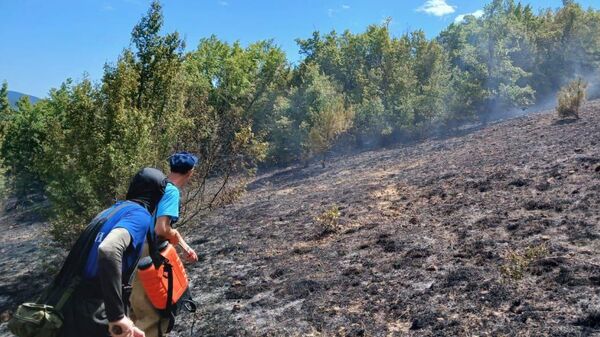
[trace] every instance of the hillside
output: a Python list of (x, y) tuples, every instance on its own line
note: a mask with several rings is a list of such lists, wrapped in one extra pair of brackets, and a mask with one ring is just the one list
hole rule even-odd
[[(201, 257), (201, 262), (187, 268), (200, 309), (195, 323), (190, 315), (179, 320), (174, 336), (203, 336), (586, 336), (600, 328), (600, 212), (597, 206), (600, 199), (600, 100), (586, 104), (579, 122), (557, 124), (551, 111), (496, 123), (470, 134), (336, 158), (324, 170), (318, 164), (305, 168), (291, 168), (257, 176), (239, 201), (182, 230)], [(40, 224), (11, 225), (2, 220), (3, 267), (10, 266), (9, 260), (31, 265), (44, 241), (25, 226), (41, 231)], [(15, 295), (3, 295), (5, 304), (11, 302), (10, 296), (24, 297), (23, 291), (33, 291), (43, 274), (32, 278), (34, 268), (19, 270), (19, 278), (1, 278), (2, 289), (15, 290)], [(332, 206), (340, 208), (340, 231), (326, 234), (315, 218)]]
[[(598, 203), (600, 199), (600, 100), (587, 104), (579, 122), (557, 125), (552, 111), (498, 123), (466, 136), (371, 152), (335, 159), (326, 170), (319, 167), (283, 170), (256, 178), (241, 201), (198, 223), (196, 227), (185, 229), (204, 260), (189, 269), (201, 310), (195, 336), (294, 336), (311, 335), (336, 336), (584, 336), (600, 326), (600, 231)], [(314, 218), (333, 205), (340, 207), (342, 229), (338, 234), (324, 235)], [(188, 336), (191, 321), (179, 327), (181, 336)]]
[(40, 98), (18, 92), (12, 91), (8, 91), (8, 97), (10, 104), (14, 107), (15, 107), (20, 98), (24, 96), (28, 96), (30, 100), (31, 103), (33, 104), (40, 100)]

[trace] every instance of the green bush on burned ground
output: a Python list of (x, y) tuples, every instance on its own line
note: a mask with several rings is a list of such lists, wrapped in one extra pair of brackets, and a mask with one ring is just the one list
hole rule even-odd
[(329, 234), (338, 232), (341, 228), (339, 221), (341, 214), (339, 210), (338, 206), (332, 206), (316, 217), (315, 216), (315, 221), (321, 226), (323, 230), (323, 234)]
[(562, 119), (573, 118), (579, 118), (579, 110), (581, 106), (585, 101), (586, 97), (586, 91), (588, 83), (580, 78), (572, 81), (561, 89), (558, 94), (558, 104), (557, 109), (558, 117)]
[(508, 251), (505, 258), (505, 262), (501, 269), (502, 274), (508, 278), (514, 280), (518, 280), (522, 279), (527, 268), (536, 260), (544, 257), (548, 255), (548, 247), (544, 244), (537, 245), (528, 247), (524, 252), (520, 252), (513, 250)]

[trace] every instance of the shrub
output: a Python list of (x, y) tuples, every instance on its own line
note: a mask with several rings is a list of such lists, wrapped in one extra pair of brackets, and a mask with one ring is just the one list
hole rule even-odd
[(320, 225), (323, 229), (323, 234), (327, 234), (334, 233), (338, 232), (341, 228), (339, 223), (340, 213), (338, 206), (332, 206), (324, 211), (324, 212), (315, 218), (315, 219)]
[(557, 109), (558, 117), (562, 119), (573, 118), (578, 119), (580, 106), (583, 104), (586, 98), (586, 91), (588, 83), (579, 78), (564, 86), (558, 93), (558, 104)]
[(306, 129), (306, 138), (303, 144), (305, 148), (307, 157), (316, 157), (321, 156), (322, 162), (322, 166), (325, 167), (326, 154), (338, 137), (350, 129), (353, 124), (354, 116), (354, 111), (351, 106), (346, 105), (343, 94), (338, 93), (337, 83), (327, 76), (322, 74), (318, 67), (311, 67), (307, 76), (308, 85), (305, 89), (306, 103), (308, 110), (307, 120), (302, 123), (300, 127)]
[(547, 255), (549, 250), (545, 244), (542, 244), (528, 247), (525, 251), (520, 253), (516, 251), (512, 250), (508, 252), (505, 258), (506, 262), (501, 268), (501, 272), (507, 277), (514, 280), (518, 280), (522, 279), (526, 270), (532, 262)]
[(41, 168), (36, 161), (43, 149), (43, 141), (48, 135), (46, 124), (47, 116), (46, 109), (46, 105), (42, 104), (32, 105), (27, 97), (22, 97), (17, 104), (17, 108), (12, 111), (9, 120), (4, 121), (2, 127), (4, 134), (0, 148), (0, 152), (2, 157), (3, 170), (10, 179), (10, 187), (21, 203), (28, 204), (30, 196), (38, 193), (42, 191), (42, 179), (39, 168)]

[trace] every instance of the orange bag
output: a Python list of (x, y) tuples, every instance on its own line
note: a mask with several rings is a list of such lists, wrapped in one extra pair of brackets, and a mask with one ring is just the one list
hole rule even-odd
[(169, 294), (171, 298), (171, 306), (178, 301), (188, 288), (188, 279), (183, 265), (177, 254), (176, 250), (167, 240), (158, 247), (160, 253), (164, 258), (164, 260), (157, 269), (150, 256), (146, 257), (140, 260), (138, 264), (138, 276), (150, 301), (156, 309), (163, 310), (168, 309)]

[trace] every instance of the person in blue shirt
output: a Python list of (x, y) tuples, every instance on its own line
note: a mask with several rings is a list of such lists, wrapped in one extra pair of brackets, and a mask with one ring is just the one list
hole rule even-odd
[[(97, 218), (107, 218), (91, 243), (84, 235), (79, 239), (90, 243), (85, 247), (91, 247), (80, 274), (82, 279), (75, 290), (63, 312), (64, 320), (61, 337), (87, 336), (92, 337), (145, 337), (144, 332), (133, 324), (126, 311), (127, 295), (123, 293), (123, 285), (128, 284), (140, 257), (147, 235), (151, 233), (153, 220), (151, 215), (164, 194), (167, 178), (157, 169), (145, 168), (132, 179), (127, 193), (126, 200), (118, 203), (99, 214)], [(56, 279), (64, 284), (71, 280), (61, 280), (61, 274), (68, 276), (72, 258), (85, 253), (77, 251), (77, 247), (84, 247), (76, 244)]]
[(174, 246), (180, 245), (185, 253), (185, 258), (191, 262), (196, 262), (198, 259), (196, 252), (187, 244), (179, 232), (174, 227), (179, 218), (180, 200), (180, 189), (187, 185), (193, 174), (198, 161), (197, 157), (187, 152), (179, 152), (172, 155), (169, 160), (170, 168), (170, 172), (168, 176), (168, 182), (166, 186), (164, 194), (158, 205), (156, 213), (155, 231), (158, 236), (167, 240)]
[[(197, 157), (190, 153), (186, 152), (178, 152), (169, 157), (170, 172), (168, 176), (168, 181), (165, 189), (165, 193), (158, 204), (155, 214), (155, 233), (161, 240), (167, 240), (174, 246), (179, 245), (183, 252), (185, 260), (189, 262), (198, 262), (198, 257), (195, 251), (187, 244), (175, 225), (179, 218), (180, 200), (180, 189), (187, 185), (194, 172), (194, 168), (198, 162)], [(162, 318), (152, 305), (138, 279), (134, 279), (131, 300), (131, 316), (137, 326), (143, 330), (148, 337), (160, 336), (165, 334), (168, 323), (168, 319)], [(144, 255), (147, 255), (147, 249), (144, 249)]]

